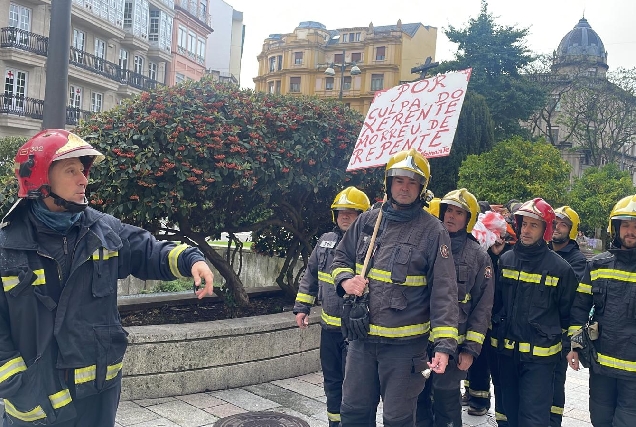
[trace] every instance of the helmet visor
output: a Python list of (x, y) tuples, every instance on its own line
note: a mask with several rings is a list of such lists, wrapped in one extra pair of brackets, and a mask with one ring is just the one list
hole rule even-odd
[(396, 167), (393, 167), (387, 171), (386, 175), (389, 177), (401, 176), (411, 178), (418, 182), (422, 185), (426, 185), (426, 180), (423, 174), (421, 174), (412, 170), (405, 169), (401, 169)]

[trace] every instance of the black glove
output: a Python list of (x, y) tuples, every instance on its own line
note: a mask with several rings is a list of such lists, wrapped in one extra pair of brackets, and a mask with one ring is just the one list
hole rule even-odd
[(346, 296), (344, 299), (343, 310), (341, 321), (341, 331), (344, 338), (347, 339), (349, 336), (349, 332), (350, 312), (352, 307), (353, 301), (353, 297)]
[(362, 296), (355, 298), (352, 304), (351, 309), (349, 314), (348, 337), (350, 341), (358, 339), (362, 339), (366, 338), (370, 329), (369, 324), (368, 293)]

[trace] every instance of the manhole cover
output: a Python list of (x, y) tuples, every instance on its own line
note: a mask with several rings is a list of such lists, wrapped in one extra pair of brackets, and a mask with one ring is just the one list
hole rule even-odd
[(301, 419), (285, 414), (273, 412), (250, 412), (246, 413), (238, 414), (221, 419), (214, 424), (214, 427), (310, 427), (308, 423)]

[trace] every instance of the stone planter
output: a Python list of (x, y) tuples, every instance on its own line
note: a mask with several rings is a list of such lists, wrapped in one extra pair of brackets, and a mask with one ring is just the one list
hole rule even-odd
[(309, 328), (301, 331), (296, 325), (292, 312), (207, 322), (173, 325), (139, 326), (126, 328), (129, 333), (129, 346), (125, 356), (123, 365), (122, 400), (157, 398), (245, 386), (302, 375), (319, 370), (320, 316), (321, 308), (312, 309)]

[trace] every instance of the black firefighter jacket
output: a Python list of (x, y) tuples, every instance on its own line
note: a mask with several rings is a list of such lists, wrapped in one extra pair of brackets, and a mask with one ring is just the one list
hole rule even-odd
[[(568, 262), (572, 268), (575, 274), (578, 281), (582, 279), (587, 263), (587, 259), (581, 251), (577, 242), (571, 239), (568, 244), (562, 249), (555, 252)], [(548, 248), (553, 249), (551, 241)]]
[(502, 298), (500, 312), (493, 316), (493, 323), (497, 323), (493, 328), (493, 344), (504, 354), (510, 355), (515, 351), (519, 351), (520, 362), (554, 363), (560, 359), (562, 350), (569, 350), (569, 340), (567, 336), (570, 318), (570, 309), (573, 301), (577, 280), (573, 270), (567, 262), (553, 251), (542, 241), (540, 246), (524, 247), (519, 240), (512, 250), (500, 256), (497, 281), (496, 285)]
[(321, 320), (322, 327), (327, 329), (340, 330), (343, 302), (343, 298), (337, 295), (331, 275), (331, 266), (334, 256), (336, 247), (342, 237), (342, 233), (337, 226), (333, 231), (325, 233), (321, 236), (312, 252), (304, 275), (300, 283), (293, 310), (294, 314), (303, 313), (308, 314), (317, 299), (321, 302), (322, 309)]
[[(145, 230), (122, 223), (114, 217), (88, 208), (83, 212), (69, 276), (65, 284), (60, 283), (61, 275), (57, 261), (43, 254), (37, 240), (34, 227), (28, 217), (28, 203), (21, 201), (4, 219), (0, 231), (0, 273), (3, 291), (0, 295), (0, 397), (5, 398), (5, 410), (12, 425), (21, 426), (57, 424), (76, 417), (72, 398), (81, 399), (109, 388), (121, 381), (122, 361), (127, 344), (127, 334), (121, 326), (117, 305), (117, 279), (133, 275), (142, 279), (173, 280), (190, 274), (191, 262), (203, 258), (198, 250), (156, 240)], [(73, 398), (68, 390), (71, 382), (76, 390)]]
[[(383, 217), (368, 271), (370, 330), (367, 340), (371, 342), (394, 343), (404, 340), (420, 338), (428, 340), (430, 333), (436, 345), (435, 350), (454, 355), (457, 345), (458, 304), (455, 271), (448, 233), (439, 220), (421, 209), (409, 222), (390, 221)], [(336, 249), (336, 253), (332, 266), (332, 274), (337, 291), (344, 293), (340, 282), (362, 273), (362, 268), (379, 209), (375, 209), (361, 214), (349, 229)]]
[(589, 311), (594, 306), (594, 319), (599, 325), (599, 338), (593, 342), (597, 355), (597, 363), (592, 364), (595, 373), (616, 378), (636, 380), (636, 249), (612, 249), (596, 256), (589, 262), (582, 280), (578, 287), (571, 313), (570, 335), (588, 322)]
[(458, 342), (459, 346), (458, 353), (464, 352), (470, 354), (476, 359), (479, 355), (490, 323), (494, 292), (494, 281), (492, 263), (489, 255), (472, 236), (467, 234), (464, 229), (456, 233), (451, 233), (452, 250), (456, 271), (458, 292), (459, 310)]

